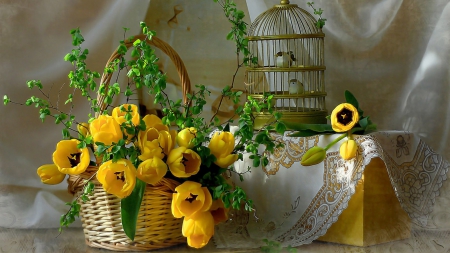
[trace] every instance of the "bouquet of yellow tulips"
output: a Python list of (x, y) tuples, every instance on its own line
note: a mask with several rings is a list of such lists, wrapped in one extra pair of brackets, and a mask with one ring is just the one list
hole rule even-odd
[[(62, 124), (63, 139), (57, 143), (53, 155), (53, 164), (47, 164), (38, 168), (37, 173), (44, 184), (60, 184), (67, 176), (72, 177), (90, 172), (89, 177), (81, 181), (82, 189), (75, 200), (69, 203), (69, 211), (60, 218), (61, 229), (71, 224), (80, 213), (81, 204), (90, 202), (96, 184), (100, 184), (104, 191), (120, 199), (121, 224), (126, 235), (133, 243), (138, 227), (139, 212), (147, 186), (156, 185), (164, 179), (173, 180), (177, 185), (172, 194), (170, 209), (174, 218), (183, 218), (181, 233), (187, 240), (188, 246), (200, 248), (206, 245), (214, 233), (214, 225), (227, 220), (228, 208), (252, 210), (252, 202), (241, 188), (235, 187), (227, 180), (227, 174), (236, 173), (242, 180), (242, 175), (233, 169), (234, 162), (243, 158), (243, 152), (250, 152), (255, 166), (268, 165), (268, 159), (257, 151), (262, 144), (270, 153), (277, 147), (269, 132), (275, 129), (281, 133), (287, 128), (279, 120), (281, 115), (274, 113), (274, 121), (255, 133), (252, 112), (255, 107), (270, 109), (266, 100), (245, 102), (243, 106), (236, 106), (235, 115), (239, 115), (237, 131), (229, 131), (233, 118), (221, 123), (215, 115), (208, 122), (202, 115), (205, 98), (210, 93), (204, 85), (196, 85), (197, 91), (185, 94), (185, 100), (171, 100), (165, 92), (166, 76), (158, 70), (157, 59), (149, 43), (154, 39), (155, 32), (150, 30), (145, 24), (141, 23), (143, 35), (121, 42), (117, 50), (118, 57), (105, 66), (104, 75), (126, 71), (128, 83), (124, 86), (117, 83), (111, 84), (101, 81), (99, 86), (95, 81), (101, 77), (99, 73), (88, 69), (85, 62), (89, 51), (80, 47), (84, 40), (79, 29), (71, 30), (74, 49), (64, 57), (75, 67), (69, 74), (70, 86), (73, 90), (67, 97), (66, 104), (73, 106), (73, 96), (84, 96), (92, 108), (85, 122), (77, 121), (75, 115), (63, 112), (49, 100), (50, 95), (40, 98), (33, 96), (22, 105), (35, 105), (43, 122), (48, 117), (54, 118), (56, 124)], [(133, 94), (132, 84), (137, 88), (146, 87), (162, 110), (163, 116), (143, 115), (138, 106), (130, 102), (117, 106), (112, 106), (113, 97), (120, 95), (130, 98)], [(221, 95), (238, 104), (242, 93), (226, 86)], [(45, 94), (44, 87), (39, 80), (31, 80), (26, 83), (30, 89), (39, 89), (40, 93)], [(12, 103), (19, 104), (5, 95), (4, 104)], [(125, 56), (130, 50), (133, 60), (126, 60)], [(127, 44), (132, 43), (133, 49), (129, 49)], [(99, 94), (96, 99), (91, 93)], [(249, 51), (243, 50), (244, 55)]]

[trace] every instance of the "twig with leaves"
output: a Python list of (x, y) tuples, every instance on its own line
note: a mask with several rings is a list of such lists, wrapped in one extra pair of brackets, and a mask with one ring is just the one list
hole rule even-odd
[(316, 23), (316, 27), (321, 29), (325, 26), (325, 22), (327, 19), (322, 18), (323, 10), (321, 8), (317, 9), (314, 6), (314, 2), (308, 2), (307, 4), (314, 10), (314, 14), (318, 15), (319, 17)]

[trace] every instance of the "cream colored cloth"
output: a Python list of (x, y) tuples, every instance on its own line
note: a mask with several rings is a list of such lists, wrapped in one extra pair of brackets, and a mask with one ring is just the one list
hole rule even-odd
[[(286, 136), (292, 132), (288, 132), (283, 136), (275, 135), (276, 140), (282, 142), (284, 146), (268, 157), (270, 162), (267, 167), (252, 168), (251, 173), (245, 173), (243, 182), (236, 176), (233, 182), (245, 190), (249, 198), (254, 201), (256, 211), (252, 214), (242, 211), (232, 211), (229, 221), (217, 227), (214, 241), (218, 247), (233, 248), (257, 247), (264, 245), (263, 239), (280, 241), (285, 246), (296, 246), (309, 243), (326, 233), (327, 229), (338, 220), (339, 216), (346, 207), (365, 168), (373, 158), (378, 157), (384, 161), (393, 187), (402, 207), (417, 225), (437, 229), (450, 229), (450, 223), (447, 218), (448, 210), (438, 210), (433, 213), (433, 206), (447, 176), (450, 165), (443, 157), (435, 152), (414, 133), (396, 131), (385, 131), (355, 137), (358, 147), (356, 158), (346, 161), (339, 156), (339, 147), (345, 138), (328, 150), (325, 161), (315, 166), (301, 166), (300, 161), (305, 152), (313, 146), (325, 146), (340, 135), (315, 136), (306, 138)], [(245, 172), (249, 166), (252, 167), (252, 160), (247, 158), (236, 163), (235, 167), (238, 172)], [(442, 192), (446, 201), (450, 200), (450, 194)]]

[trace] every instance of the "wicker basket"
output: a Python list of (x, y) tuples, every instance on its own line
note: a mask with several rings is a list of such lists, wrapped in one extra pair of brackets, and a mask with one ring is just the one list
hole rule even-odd
[[(142, 202), (138, 217), (135, 238), (132, 242), (124, 233), (121, 221), (120, 199), (115, 196), (104, 191), (101, 184), (94, 177), (92, 181), (95, 185), (94, 193), (90, 197), (90, 201), (84, 203), (80, 200), (81, 207), (80, 214), (85, 237), (86, 244), (92, 247), (102, 248), (117, 251), (145, 251), (163, 248), (185, 243), (186, 239), (182, 235), (182, 219), (178, 219), (174, 218), (171, 212), (171, 208), (172, 194), (175, 188), (179, 183), (170, 179), (164, 178), (155, 186), (147, 185)], [(190, 83), (188, 75), (183, 63), (179, 56), (170, 45), (155, 37), (147, 43), (156, 47), (169, 56), (176, 67), (182, 84), (183, 97), (186, 102), (186, 94), (190, 92)], [(85, 180), (90, 178), (99, 169), (96, 167), (89, 167), (82, 175), (70, 176), (68, 180), (69, 186), (69, 191), (73, 194), (77, 195), (81, 194)], [(138, 35), (132, 39), (124, 42), (129, 49), (136, 39), (144, 40), (146, 38), (142, 35)], [(111, 74), (104, 74), (101, 79), (101, 83), (108, 85), (111, 78)], [(121, 55), (116, 50), (108, 60), (107, 65)], [(101, 105), (102, 110), (106, 108), (103, 97), (99, 94), (98, 100)]]

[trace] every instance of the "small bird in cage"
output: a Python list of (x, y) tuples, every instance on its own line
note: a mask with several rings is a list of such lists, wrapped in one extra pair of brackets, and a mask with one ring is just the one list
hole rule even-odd
[(276, 66), (279, 67), (289, 67), (294, 65), (293, 62), (297, 61), (292, 51), (286, 52), (282, 52), (280, 51), (275, 55), (276, 59)]
[(288, 87), (289, 94), (300, 94), (304, 93), (304, 87), (302, 83), (296, 79), (291, 79), (289, 82), (289, 89)]

